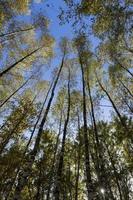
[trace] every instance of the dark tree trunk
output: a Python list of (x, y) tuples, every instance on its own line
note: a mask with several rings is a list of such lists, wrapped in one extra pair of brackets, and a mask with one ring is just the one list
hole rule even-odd
[(59, 131), (56, 142), (55, 148), (53, 161), (52, 166), (50, 172), (50, 178), (48, 188), (46, 200), (49, 200), (50, 196), (51, 189), (52, 185), (53, 182), (52, 182), (55, 170), (54, 169), (56, 160), (56, 156), (58, 147), (59, 139), (61, 132), (62, 118), (62, 110), (61, 112), (61, 116), (59, 126)]
[(67, 128), (69, 120), (70, 110), (70, 72), (69, 70), (68, 86), (68, 102), (67, 115), (64, 125), (63, 135), (61, 149), (59, 160), (59, 163), (57, 171), (57, 177), (55, 185), (54, 195), (54, 199), (57, 200), (61, 199), (60, 198), (61, 183), (62, 173), (64, 159), (65, 145), (66, 138), (67, 132)]
[(15, 95), (20, 89), (22, 89), (33, 76), (33, 75), (29, 77), (20, 87), (16, 90), (8, 97), (7, 98), (4, 102), (0, 104), (0, 108), (7, 102), (11, 99), (11, 97)]
[(80, 56), (79, 54), (79, 59), (82, 75), (82, 84), (83, 100), (83, 116), (84, 128), (83, 126), (84, 130), (84, 138), (85, 154), (85, 159), (86, 175), (86, 183), (88, 195), (88, 200), (93, 200), (94, 191), (93, 186), (91, 175), (90, 162), (89, 144), (88, 138), (87, 121), (87, 115), (86, 100), (86, 96), (85, 83), (85, 79), (84, 68), (81, 57)]
[(23, 61), (27, 58), (29, 57), (44, 47), (40, 47), (36, 49), (22, 58), (18, 60), (18, 61), (11, 65), (0, 73), (0, 78), (5, 74), (15, 67), (15, 66)]
[(118, 177), (118, 175), (114, 162), (108, 147), (105, 141), (104, 142), (105, 146), (107, 150), (107, 152), (109, 156), (110, 161), (113, 169), (114, 173), (115, 180), (118, 188), (120, 200), (123, 200), (122, 195), (121, 189)]
[[(133, 113), (133, 105), (130, 106), (126, 99), (123, 99), (123, 100), (125, 104), (128, 108), (131, 113)], [(122, 96), (122, 98), (123, 98), (123, 97)], [(131, 106), (132, 106), (132, 107), (131, 108)]]
[(35, 27), (30, 27), (28, 28), (16, 30), (11, 32), (5, 33), (0, 34), (0, 38), (3, 37), (5, 37), (14, 35), (18, 33), (25, 32), (31, 30), (35, 29), (33, 28)]
[[(108, 177), (106, 177), (106, 181), (104, 178), (105, 182), (103, 183), (106, 184), (106, 187), (104, 184), (104, 188), (102, 183), (102, 185), (99, 185), (98, 191), (99, 189), (97, 196), (96, 195), (96, 200), (109, 200), (116, 200), (114, 196), (111, 188), (110, 183), (108, 179)], [(93, 154), (95, 153), (91, 152), (92, 161), (93, 161), (96, 172), (97, 172), (97, 165), (95, 157)], [(103, 199), (102, 194), (101, 195), (100, 189), (104, 189), (106, 193), (105, 195), (104, 193), (104, 199)]]
[[(100, 159), (102, 159), (101, 155), (100, 142), (99, 141), (97, 128), (95, 116), (94, 110), (93, 101), (91, 93), (90, 82), (89, 84), (89, 79), (87, 80), (88, 88), (89, 96), (91, 107), (91, 111), (92, 121), (95, 137), (96, 143), (96, 147), (95, 152), (96, 150), (97, 159), (98, 165), (97, 163), (98, 170), (99, 172), (100, 168)], [(100, 176), (100, 173), (99, 174)]]
[(27, 186), (28, 179), (31, 173), (31, 169), (38, 151), (39, 151), (39, 146), (42, 134), (43, 134), (43, 127), (46, 121), (47, 117), (48, 114), (51, 106), (52, 101), (54, 97), (54, 94), (56, 86), (58, 82), (59, 77), (64, 64), (65, 55), (64, 53), (60, 67), (52, 89), (50, 98), (48, 102), (47, 107), (46, 109), (40, 125), (37, 135), (33, 150), (31, 152), (29, 155), (29, 158), (27, 163), (24, 169), (23, 168), (21, 173), (19, 173), (18, 180), (18, 184), (17, 184), (13, 200), (21, 200), (21, 192), (23, 189), (26, 184)]
[[(31, 133), (31, 135), (24, 151), (22, 161), (21, 159), (20, 165), (21, 165), (22, 162), (24, 158), (30, 144), (32, 139), (38, 123), (41, 117), (42, 111), (43, 113), (44, 106), (46, 102), (51, 89), (53, 84), (54, 80), (53, 80), (47, 92), (46, 96), (42, 105), (41, 109), (37, 118), (37, 120), (35, 124)], [(22, 166), (19, 166), (15, 175), (15, 177), (14, 177), (10, 187), (10, 189), (7, 195), (5, 200), (7, 200), (10, 195), (11, 192), (15, 182), (18, 174), (20, 170), (21, 167)]]
[(97, 76), (97, 73), (96, 76), (98, 83), (101, 88), (105, 93), (109, 99), (118, 117), (125, 131), (126, 130), (127, 132), (127, 127), (121, 115), (116, 106), (111, 97), (107, 91), (103, 86), (99, 80)]
[(124, 66), (122, 65), (124, 64), (120, 63), (120, 61), (115, 57), (114, 59), (119, 66), (126, 71), (133, 77), (133, 75), (131, 71), (129, 70)]
[(77, 169), (76, 177), (75, 190), (75, 200), (78, 200), (78, 191), (79, 179), (80, 173), (79, 172), (80, 168), (81, 154), (81, 143), (80, 128), (80, 121), (79, 114), (77, 111), (78, 119), (78, 133), (79, 141), (78, 150), (78, 154)]
[[(88, 86), (89, 95), (91, 107), (92, 120), (94, 132), (95, 138), (94, 144), (95, 148), (96, 160), (95, 162), (96, 166), (96, 170), (98, 178), (99, 186), (101, 188), (105, 188), (106, 191), (106, 188), (110, 188), (110, 185), (108, 183), (107, 178), (105, 174), (105, 169), (104, 162), (102, 154), (102, 151), (99, 139), (97, 127), (96, 122), (94, 109), (93, 100), (92, 98), (90, 85), (89, 80), (90, 79), (88, 78), (88, 82), (87, 80)], [(109, 195), (108, 193), (105, 193), (105, 199), (108, 199)], [(86, 77), (90, 77), (88, 73), (88, 76)], [(96, 144), (95, 146), (95, 142), (96, 140)]]
[(40, 111), (36, 122), (31, 133), (30, 138), (26, 146), (26, 148), (24, 154), (26, 153), (29, 146), (33, 137), (35, 131), (41, 117), (42, 113), (44, 109), (44, 107), (48, 98), (49, 94), (53, 84), (54, 80), (51, 82), (51, 84), (48, 90), (45, 98)]
[(125, 88), (132, 98), (133, 98), (133, 95), (126, 85), (122, 82), (124, 81), (122, 81), (119, 79), (118, 79), (122, 86)]

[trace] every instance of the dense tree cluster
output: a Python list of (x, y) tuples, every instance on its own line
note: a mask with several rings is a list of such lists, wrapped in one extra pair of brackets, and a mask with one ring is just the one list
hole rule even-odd
[[(133, 72), (132, 68), (133, 42), (132, 34), (133, 6), (132, 0), (83, 0), (79, 1), (73, 0), (62, 0), (63, 6), (59, 11), (58, 17), (61, 23), (70, 23), (73, 28), (73, 38), (69, 39), (65, 37), (61, 38), (59, 43), (51, 34), (49, 26), (50, 21), (43, 11), (35, 11), (36, 3), (32, 0), (0, 0), (0, 109), (0, 200), (7, 200), (117, 200), (133, 200), (133, 122), (132, 118), (133, 114)], [(57, 52), (54, 46), (55, 42), (57, 46)], [(45, 1), (38, 1), (41, 3), (46, 4)]]

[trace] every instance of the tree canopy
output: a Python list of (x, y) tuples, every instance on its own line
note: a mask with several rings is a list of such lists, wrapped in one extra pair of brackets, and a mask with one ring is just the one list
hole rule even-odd
[(133, 2), (130, 0), (107, 0), (103, 1), (97, 0), (57, 0), (56, 2), (40, 0), (0, 0), (0, 122), (0, 200), (122, 200), (133, 200), (133, 59), (133, 40), (132, 35), (133, 29)]

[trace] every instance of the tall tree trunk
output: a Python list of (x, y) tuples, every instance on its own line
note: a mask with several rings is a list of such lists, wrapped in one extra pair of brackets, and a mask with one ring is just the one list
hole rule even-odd
[(87, 115), (86, 100), (86, 96), (85, 83), (85, 79), (84, 68), (81, 57), (80, 56), (79, 54), (79, 59), (82, 75), (82, 84), (83, 100), (83, 116), (84, 128), (83, 126), (84, 134), (84, 138), (85, 154), (85, 159), (86, 175), (86, 183), (88, 195), (88, 200), (93, 200), (94, 192), (92, 180), (91, 176), (90, 161), (89, 144), (88, 138), (87, 121)]
[(118, 177), (118, 175), (114, 162), (108, 147), (105, 141), (104, 142), (105, 146), (107, 150), (107, 152), (109, 156), (110, 161), (114, 172), (114, 175), (117, 186), (119, 193), (120, 200), (123, 200), (122, 195), (121, 189)]
[(28, 181), (28, 179), (31, 173), (31, 169), (33, 165), (35, 158), (39, 149), (39, 146), (40, 142), (43, 132), (43, 128), (47, 118), (47, 116), (49, 112), (53, 98), (54, 98), (54, 94), (56, 86), (58, 82), (58, 80), (64, 64), (65, 54), (66, 53), (64, 53), (60, 67), (51, 92), (51, 96), (49, 100), (43, 117), (38, 131), (36, 139), (33, 150), (31, 152), (29, 155), (29, 157), (28, 161), (26, 165), (22, 171), (23, 172), (19, 173), (18, 179), (18, 183), (16, 187), (14, 197), (13, 199), (16, 200), (21, 200), (21, 192), (27, 183)]
[[(99, 84), (99, 85), (101, 88), (105, 93), (108, 97), (117, 115), (121, 123), (121, 125), (122, 125), (125, 132), (126, 134), (126, 132), (130, 132), (133, 130), (129, 130), (131, 129), (127, 127), (127, 125), (123, 119), (115, 104), (112, 99), (110, 95), (107, 91), (103, 86), (99, 80), (97, 76), (97, 73), (96, 76), (97, 80)], [(131, 157), (131, 153), (128, 151), (129, 156)], [(127, 144), (124, 144), (125, 148), (127, 148), (126, 145)]]
[(121, 115), (116, 106), (111, 97), (107, 91), (103, 86), (99, 80), (97, 75), (95, 72), (97, 80), (99, 85), (101, 88), (105, 93), (109, 99), (118, 117), (125, 131), (126, 130), (127, 132), (127, 127), (124, 121), (123, 120), (122, 116)]
[[(109, 200), (108, 199), (110, 195), (107, 191), (108, 191), (107, 188), (111, 189), (110, 188), (110, 185), (108, 183), (107, 178), (105, 174), (105, 167), (104, 165), (102, 153), (99, 139), (97, 127), (96, 122), (94, 109), (93, 100), (92, 98), (90, 85), (89, 78), (89, 73), (87, 77), (89, 79), (87, 80), (89, 96), (91, 107), (92, 123), (93, 125), (95, 141), (94, 142), (95, 150), (96, 154), (95, 152), (96, 158), (95, 165), (97, 176), (98, 176), (99, 188), (104, 188), (106, 191), (105, 196), (105, 200)], [(96, 144), (95, 146), (95, 142), (96, 140)], [(113, 197), (112, 199), (114, 199)], [(109, 192), (110, 194), (110, 191)]]
[(130, 106), (126, 97), (127, 96), (121, 95), (120, 95), (120, 97), (122, 101), (122, 103), (126, 105), (131, 113), (133, 113), (133, 108), (132, 103)]
[[(116, 200), (113, 194), (110, 183), (108, 179), (108, 176), (107, 176), (104, 184), (105, 184), (107, 185), (103, 187), (103, 185), (99, 185), (99, 191), (96, 197), (96, 200)], [(90, 154), (91, 152), (92, 161), (93, 161), (96, 172), (98, 175), (97, 170), (97, 165), (96, 160), (94, 155), (92, 154), (94, 154), (91, 150)], [(103, 189), (105, 190), (104, 196), (103, 198), (100, 190)]]
[[(97, 164), (96, 170), (97, 168), (97, 173), (99, 181), (99, 185), (100, 185), (104, 184), (102, 183), (103, 181), (101, 179), (101, 172), (105, 171), (103, 170), (102, 159), (100, 144), (98, 136), (98, 132), (96, 122), (94, 110), (93, 101), (91, 93), (90, 83), (89, 82), (89, 77), (87, 81), (89, 96), (91, 108), (92, 124), (93, 126), (95, 138), (96, 143), (95, 147), (96, 155), (96, 164), (97, 162), (96, 166)], [(87, 78), (89, 75), (88, 73), (88, 75)], [(95, 145), (95, 142), (94, 143)]]
[[(17, 30), (13, 32), (6, 33), (2, 33), (0, 36), (0, 43), (2, 44), (6, 42), (14, 39), (15, 37), (16, 36), (24, 32), (26, 32), (30, 30), (34, 30), (35, 28), (36, 27), (31, 27), (29, 28)], [(3, 38), (4, 36), (4, 40)], [(10, 37), (7, 37), (8, 36)]]
[[(125, 104), (128, 108), (131, 113), (133, 113), (133, 106), (132, 105), (130, 106), (126, 99), (122, 97), (123, 100)], [(132, 106), (132, 107), (131, 108), (131, 106)]]
[(25, 32), (31, 30), (35, 29), (33, 28), (35, 27), (30, 27), (28, 28), (16, 30), (11, 32), (5, 33), (0, 34), (0, 38), (3, 37), (5, 37), (14, 35), (18, 33)]
[(18, 61), (11, 65), (0, 73), (0, 78), (5, 74), (15, 67), (15, 66), (23, 61), (27, 58), (29, 57), (38, 51), (43, 48), (42, 46), (38, 48), (33, 51), (22, 58), (18, 60)]
[(60, 154), (59, 163), (57, 171), (57, 177), (55, 185), (54, 195), (54, 199), (57, 200), (61, 199), (60, 198), (60, 192), (61, 184), (62, 172), (64, 159), (65, 145), (66, 138), (67, 132), (67, 128), (69, 120), (70, 110), (70, 72), (69, 70), (68, 86), (68, 102), (67, 115), (64, 125), (63, 135), (61, 149)]
[(79, 139), (78, 152), (77, 170), (76, 178), (75, 189), (75, 200), (78, 200), (78, 189), (79, 181), (80, 171), (79, 173), (80, 168), (81, 154), (81, 143), (80, 128), (80, 123), (79, 112), (77, 112), (78, 120), (78, 135)]
[[(123, 69), (126, 71), (133, 77), (133, 75), (131, 71), (129, 70), (121, 63), (117, 57), (117, 55), (113, 54), (111, 55), (115, 62), (116, 63)], [(113, 43), (112, 39), (111, 39), (109, 35), (109, 39), (111, 40), (112, 44), (114, 47), (115, 48), (116, 48), (114, 44)]]
[(62, 112), (61, 110), (61, 114), (59, 126), (59, 131), (56, 142), (55, 148), (53, 161), (52, 166), (50, 172), (50, 179), (48, 188), (46, 200), (49, 200), (51, 189), (52, 185), (52, 181), (55, 169), (54, 171), (54, 169), (56, 160), (56, 156), (58, 147), (59, 139), (61, 132), (62, 118)]
[(133, 95), (126, 85), (124, 84), (122, 80), (118, 79), (122, 86), (125, 88), (132, 98), (133, 98)]
[[(98, 136), (98, 132), (96, 122), (94, 110), (93, 101), (91, 93), (90, 83), (89, 82), (89, 77), (87, 81), (89, 96), (91, 108), (91, 112), (92, 120), (94, 131), (96, 143), (96, 147), (95, 151), (96, 149), (96, 155), (98, 156), (97, 159), (98, 163), (97, 167), (98, 165), (98, 170), (100, 170), (100, 160), (98, 159), (101, 159), (101, 153), (99, 152), (101, 152), (100, 148), (100, 144)], [(87, 78), (89, 75), (88, 73), (88, 75)], [(98, 149), (98, 153), (97, 151)]]
[[(89, 73), (87, 77), (89, 79), (87, 80), (88, 86), (89, 96), (91, 107), (92, 120), (94, 132), (96, 144), (96, 146), (94, 141), (94, 143), (96, 154), (96, 170), (98, 177), (99, 187), (104, 188), (106, 189), (107, 187), (110, 188), (109, 184), (108, 184), (106, 175), (105, 174), (105, 168), (104, 164), (103, 159), (101, 148), (100, 142), (99, 139), (97, 127), (96, 122), (94, 109), (93, 100), (92, 98), (90, 85), (89, 78)], [(105, 195), (105, 199), (108, 199), (109, 195), (106, 191)]]
[(14, 177), (10, 187), (9, 191), (6, 196), (5, 200), (7, 200), (10, 195), (11, 192), (15, 182), (18, 174), (20, 170), (22, 162), (24, 158), (30, 144), (32, 139), (37, 126), (42, 114), (44, 107), (44, 106), (46, 102), (51, 89), (54, 81), (54, 78), (53, 81), (52, 81), (50, 86), (48, 90), (45, 98), (40, 111), (35, 124), (32, 131), (29, 139), (24, 151), (22, 159), (20, 162), (20, 166), (18, 167), (16, 172), (15, 177)]
[(53, 81), (52, 81), (50, 86), (48, 90), (45, 98), (40, 111), (37, 119), (32, 131), (28, 142), (26, 146), (26, 148), (24, 154), (26, 153), (29, 146), (33, 137), (35, 131), (39, 121), (41, 117), (42, 113), (44, 109), (44, 107), (48, 98), (50, 91), (54, 82), (54, 78)]
[(7, 97), (5, 101), (0, 104), (0, 108), (8, 101), (10, 100), (12, 96), (13, 96), (21, 89), (27, 84), (27, 81), (28, 83), (31, 78), (32, 80), (33, 75), (29, 77), (20, 87), (16, 90), (8, 97)]
[(123, 65), (115, 56), (114, 60), (116, 61), (116, 64), (117, 62), (119, 66), (126, 71), (133, 77), (133, 75), (131, 71), (124, 66)]

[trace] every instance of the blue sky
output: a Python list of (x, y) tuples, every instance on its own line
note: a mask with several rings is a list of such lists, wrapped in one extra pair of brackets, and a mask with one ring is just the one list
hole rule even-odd
[[(34, 0), (34, 2), (29, 10), (29, 13), (25, 16), (19, 16), (19, 18), (21, 21), (30, 22), (30, 14), (31, 16), (35, 15), (40, 12), (42, 13), (50, 19), (50, 25), (49, 29), (50, 33), (55, 39), (56, 43), (55, 50), (56, 56), (53, 60), (52, 63), (53, 67), (58, 67), (58, 66), (60, 63), (61, 58), (60, 57), (59, 51), (58, 44), (62, 36), (63, 37), (68, 37), (66, 38), (71, 39), (74, 37), (74, 33), (73, 29), (71, 25), (73, 24), (69, 23), (65, 23), (64, 25), (60, 25), (60, 21), (58, 17), (60, 7), (65, 8), (64, 1), (62, 0)], [(97, 39), (92, 36), (90, 36), (91, 43), (93, 44), (93, 50), (98, 44), (98, 39)], [(109, 117), (109, 108), (103, 108), (102, 106), (102, 109), (104, 113), (105, 118), (108, 119)], [(45, 72), (44, 79), (50, 79), (51, 74), (51, 70)], [(102, 102), (103, 105), (109, 105), (109, 102), (108, 102), (104, 100)], [(90, 21), (88, 19), (88, 26), (90, 25)]]
[(65, 6), (62, 0), (55, 0), (57, 1), (53, 0), (43, 1), (42, 2), (39, 0), (34, 0), (34, 2), (35, 2), (33, 6), (34, 6), (34, 12), (39, 12), (39, 11), (44, 13), (44, 15), (48, 16), (48, 17), (50, 20), (50, 33), (54, 36), (57, 41), (59, 41), (61, 37), (63, 37), (65, 36), (69, 38), (72, 38), (73, 34), (73, 31), (71, 25), (66, 23), (65, 25), (60, 26), (59, 24), (60, 22), (57, 16), (58, 16), (59, 12), (59, 8)]
[[(74, 37), (74, 33), (71, 23), (65, 23), (64, 25), (60, 25), (60, 21), (58, 17), (60, 7), (65, 8), (65, 5), (63, 0), (46, 0), (45, 2), (40, 0), (34, 0), (33, 11), (36, 12), (43, 12), (50, 20), (50, 28), (49, 26), (50, 34), (55, 37), (56, 43), (56, 47), (55, 49), (58, 54), (58, 44), (61, 38), (62, 37), (66, 36), (67, 38), (71, 39)], [(110, 112), (111, 108), (109, 107), (101, 107), (101, 111), (102, 111), (101, 115), (105, 121), (110, 119)], [(90, 36), (90, 40), (92, 44), (93, 50), (98, 44), (99, 40), (96, 38), (92, 36)], [(60, 60), (58, 56), (53, 60), (53, 62), (54, 66), (58, 66), (60, 62)], [(105, 100), (102, 100), (101, 104), (104, 105), (110, 105), (109, 101)], [(47, 76), (47, 79), (50, 75), (49, 71), (46, 76)], [(90, 24), (88, 24), (89, 27)], [(87, 22), (90, 23), (89, 21)]]

